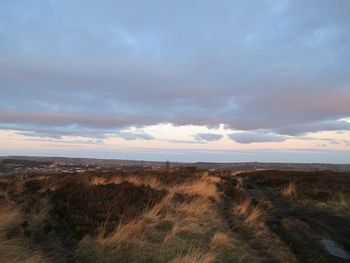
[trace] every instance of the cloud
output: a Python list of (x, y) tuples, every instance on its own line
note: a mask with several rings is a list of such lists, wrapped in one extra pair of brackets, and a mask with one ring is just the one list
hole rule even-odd
[(45, 137), (59, 140), (62, 139), (62, 135), (61, 134), (45, 133), (40, 132), (36, 132), (30, 131), (32, 132), (17, 132), (17, 134), (22, 135), (26, 137), (42, 138)]
[[(26, 141), (37, 142), (43, 142), (56, 143), (60, 143), (57, 145), (71, 144), (76, 144), (80, 145), (82, 144), (97, 145), (101, 145), (104, 143), (103, 140), (94, 138), (90, 139), (80, 140), (74, 139), (76, 140), (68, 140), (59, 138), (41, 139), (42, 137), (38, 138), (29, 138), (25, 139)], [(43, 136), (43, 137), (47, 137), (48, 136)], [(31, 137), (35, 137), (37, 136), (33, 136)], [(29, 135), (24, 135), (27, 136)]]
[(209, 133), (200, 133), (193, 135), (194, 139), (199, 142), (210, 142), (219, 140), (223, 138), (223, 135), (219, 134)]
[(0, 4), (0, 84), (0, 128), (49, 134), (56, 136), (70, 134), (85, 136), (101, 136), (132, 126), (142, 126), (168, 122), (178, 125), (190, 124), (212, 126), (223, 124), (232, 129), (247, 131), (262, 129), (278, 134), (295, 135), (324, 130), (349, 130), (349, 126), (338, 120), (350, 117), (350, 32), (349, 1), (339, 1), (336, 5), (331, 1), (313, 0), (301, 3), (275, 0), (255, 1), (221, 1), (215, 4), (211, 1), (168, 3), (159, 0), (142, 3), (133, 1), (117, 2), (103, 1), (98, 6), (80, 1), (64, 1), (41, 3), (37, 1), (6, 1)]
[(175, 144), (193, 144), (204, 143), (202, 142), (190, 140), (186, 140), (170, 139), (160, 139), (160, 141), (163, 141)]
[(265, 131), (253, 131), (251, 132), (241, 132), (229, 134), (229, 138), (233, 140), (238, 143), (245, 144), (255, 143), (276, 142), (282, 142), (288, 139), (284, 136), (276, 134), (269, 133)]
[(327, 121), (316, 123), (302, 124), (291, 126), (287, 126), (276, 130), (281, 134), (294, 135), (302, 135), (308, 132), (327, 131), (338, 131), (340, 132), (346, 130), (350, 130), (350, 123), (342, 120), (339, 120), (335, 121)]
[(122, 138), (126, 140), (152, 140), (155, 138), (149, 134), (148, 134), (144, 132), (135, 132), (123, 131), (119, 133), (118, 134), (117, 136)]
[(125, 116), (121, 117), (92, 115), (82, 114), (61, 113), (53, 112), (0, 112), (0, 121), (3, 123), (18, 123), (38, 125), (47, 126), (63, 126), (78, 125), (83, 127), (94, 128), (108, 128), (123, 127), (131, 125), (141, 121), (136, 120), (133, 118), (128, 118)]
[[(14, 130), (21, 131), (22, 135), (39, 137), (40, 136), (56, 138), (60, 138), (63, 136), (71, 136), (94, 137), (104, 138), (111, 135), (119, 133), (120, 137), (131, 138), (132, 135), (125, 132), (121, 132), (122, 129), (132, 126), (142, 126), (150, 123), (151, 118), (149, 118), (145, 121), (143, 121), (144, 117), (139, 120), (136, 118), (116, 117), (110, 116), (97, 116), (82, 114), (56, 113), (46, 112), (48, 113), (34, 112), (9, 112), (5, 113), (0, 113), (0, 129)], [(141, 138), (143, 137), (147, 140), (150, 136), (142, 133), (137, 135)]]

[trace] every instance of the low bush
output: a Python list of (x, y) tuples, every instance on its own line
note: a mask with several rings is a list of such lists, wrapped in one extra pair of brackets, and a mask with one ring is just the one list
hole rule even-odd
[(132, 218), (140, 214), (146, 209), (160, 201), (165, 194), (165, 191), (156, 190), (146, 186), (136, 186), (126, 182), (119, 184), (93, 185), (89, 185), (85, 178), (80, 178), (76, 176), (67, 177), (62, 180), (53, 197), (54, 205), (56, 211), (60, 216), (68, 221), (74, 228), (80, 238), (85, 234), (94, 234), (102, 226), (110, 230), (114, 229), (121, 220)]

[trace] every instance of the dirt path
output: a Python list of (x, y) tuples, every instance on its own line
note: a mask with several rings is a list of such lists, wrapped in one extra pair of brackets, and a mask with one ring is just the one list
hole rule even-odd
[[(222, 175), (222, 179), (220, 189), (223, 193), (222, 208), (222, 215), (229, 227), (232, 233), (232, 235), (239, 239), (252, 257), (248, 262), (276, 263), (281, 262), (288, 263), (297, 262), (293, 255), (289, 251), (279, 240), (272, 240), (276, 238), (273, 233), (258, 230), (249, 226), (239, 217), (233, 213), (234, 202), (238, 199), (237, 191), (239, 187), (239, 183), (236, 178), (231, 175)], [(278, 245), (279, 249), (283, 247), (279, 253), (275, 253), (275, 247), (268, 247), (268, 245), (272, 243)], [(268, 239), (270, 243), (263, 242), (264, 239)]]
[(350, 262), (350, 259), (347, 259), (347, 251), (350, 240), (350, 219), (345, 217), (341, 217), (327, 211), (318, 209), (317, 208), (296, 206), (290, 202), (285, 200), (275, 191), (267, 187), (258, 186), (255, 182), (245, 178), (243, 180), (243, 189), (251, 199), (259, 201), (268, 201), (272, 203), (272, 208), (269, 212), (266, 218), (266, 223), (272, 231), (278, 235), (291, 249), (297, 258), (299, 262), (319, 262), (323, 263), (334, 262)]

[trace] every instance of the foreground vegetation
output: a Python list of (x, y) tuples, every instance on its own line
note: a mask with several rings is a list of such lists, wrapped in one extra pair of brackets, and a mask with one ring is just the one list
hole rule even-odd
[(96, 174), (82, 174), (32, 177), (21, 180), (10, 178), (1, 178), (2, 195), (0, 229), (1, 255), (5, 262), (211, 262), (248, 261), (248, 251), (244, 251), (230, 234), (220, 215), (220, 193), (216, 190), (221, 178), (210, 176), (205, 172), (183, 172), (139, 172)]
[(350, 248), (349, 199), (350, 175), (339, 173), (310, 173), (267, 171), (243, 173), (197, 171), (192, 169), (182, 169), (174, 171), (147, 171), (139, 170), (124, 172), (91, 173), (60, 175), (0, 178), (0, 248), (1, 262), (187, 262), (345, 262), (322, 247), (318, 239), (327, 238), (334, 240), (343, 246), (345, 252)]
[[(342, 262), (350, 260), (350, 201), (349, 197), (350, 189), (350, 173), (319, 172), (261, 171), (256, 172), (242, 173), (229, 180), (238, 187), (233, 190), (236, 194), (235, 203), (235, 214), (242, 215), (247, 223), (255, 219), (261, 222), (259, 231), (254, 233), (269, 233), (278, 237), (282, 245), (287, 246), (295, 259), (290, 258), (289, 262), (297, 261), (302, 262)], [(274, 245), (275, 255), (283, 251), (282, 247)], [(268, 238), (264, 238), (265, 244), (269, 243)], [(256, 242), (256, 237), (251, 240)]]

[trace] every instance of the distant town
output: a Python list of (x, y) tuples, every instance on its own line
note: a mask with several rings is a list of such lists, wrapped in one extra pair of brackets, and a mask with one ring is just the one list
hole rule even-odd
[(0, 176), (7, 176), (11, 175), (15, 176), (47, 174), (75, 173), (98, 172), (109, 172), (123, 170), (130, 170), (139, 169), (143, 167), (149, 170), (159, 170), (165, 166), (160, 164), (156, 164), (150, 165), (137, 162), (134, 163), (129, 161), (119, 161), (115, 163), (89, 163), (78, 161), (76, 159), (68, 158), (64, 160), (54, 161), (34, 160), (30, 160), (21, 158), (19, 159), (4, 159), (0, 160)]
[(165, 169), (178, 170), (184, 167), (196, 169), (221, 170), (251, 171), (254, 170), (267, 170), (312, 171), (332, 171), (345, 172), (350, 171), (350, 164), (337, 164), (299, 163), (262, 163), (258, 162), (236, 163), (210, 163), (206, 162), (188, 163), (184, 163), (165, 161), (161, 162), (151, 161), (102, 159), (84, 158), (48, 157), (7, 156), (0, 157), (0, 176), (15, 176), (60, 174), (75, 173), (98, 172), (105, 173), (105, 172), (138, 170), (143, 169), (149, 171), (159, 171)]

